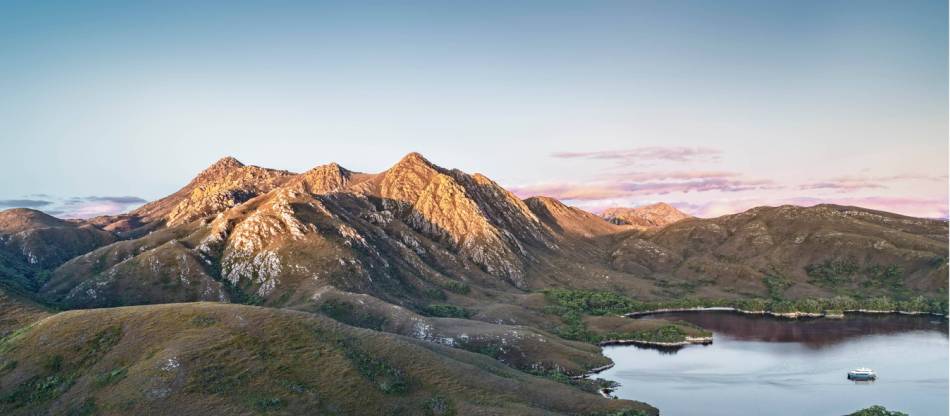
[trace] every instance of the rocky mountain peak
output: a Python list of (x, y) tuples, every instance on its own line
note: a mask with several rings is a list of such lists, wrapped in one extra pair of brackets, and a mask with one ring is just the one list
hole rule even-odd
[(410, 152), (401, 158), (397, 165), (420, 165), (430, 167), (436, 167), (431, 162), (418, 152)]
[(241, 167), (245, 166), (243, 163), (234, 157), (230, 156), (225, 156), (220, 159), (213, 164), (212, 167)]
[[(184, 188), (177, 193), (167, 198), (168, 201), (158, 200), (164, 210), (168, 210), (166, 219), (170, 225), (180, 224), (221, 212), (256, 196), (267, 192), (286, 182), (294, 175), (289, 172), (246, 165), (232, 157), (224, 157), (203, 171)], [(141, 208), (149, 208), (148, 204)]]
[(666, 203), (661, 202), (634, 208), (626, 208), (620, 207), (607, 209), (601, 214), (605, 219), (615, 224), (631, 226), (645, 229), (662, 227), (684, 219), (691, 218), (691, 216)]
[(237, 159), (230, 156), (226, 156), (216, 161), (201, 172), (192, 182), (193, 183), (210, 180), (224, 176), (230, 173), (245, 167), (245, 165)]
[(445, 172), (445, 170), (431, 163), (418, 153), (413, 152), (408, 154), (389, 169), (380, 174), (379, 193), (382, 197), (410, 204), (414, 203), (436, 175)]
[(296, 190), (313, 194), (318, 194), (343, 190), (348, 184), (353, 173), (346, 169), (336, 163), (330, 163), (315, 167), (295, 177), (288, 186)]

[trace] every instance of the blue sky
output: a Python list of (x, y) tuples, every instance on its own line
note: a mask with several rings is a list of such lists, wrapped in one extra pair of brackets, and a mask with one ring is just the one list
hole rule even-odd
[(229, 154), (247, 163), (296, 171), (333, 161), (358, 171), (380, 172), (408, 151), (419, 151), (438, 164), (486, 174), (521, 195), (550, 194), (587, 209), (668, 201), (698, 215), (719, 215), (761, 204), (837, 202), (926, 216), (947, 216), (948, 170), (947, 3), (939, 1), (772, 1), (412, 2), (200, 2), (129, 5), (124, 2), (0, 2), (0, 189), (0, 208), (24, 205), (23, 201), (46, 201), (40, 208), (66, 216), (118, 211), (172, 193), (212, 161)]

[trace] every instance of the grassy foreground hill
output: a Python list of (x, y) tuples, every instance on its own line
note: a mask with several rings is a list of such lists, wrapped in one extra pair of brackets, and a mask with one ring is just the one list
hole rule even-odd
[(409, 338), (350, 327), (322, 317), (300, 312), (230, 304), (192, 303), (70, 311), (47, 317), (3, 339), (0, 351), (0, 413), (12, 415), (58, 414), (279, 414), (577, 415), (656, 414), (656, 410), (642, 403), (604, 399), (560, 383), (516, 371), (488, 357)]

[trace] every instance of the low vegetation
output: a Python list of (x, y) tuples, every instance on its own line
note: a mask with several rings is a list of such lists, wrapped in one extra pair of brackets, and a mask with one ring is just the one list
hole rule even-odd
[(885, 296), (858, 298), (839, 296), (828, 298), (807, 298), (795, 300), (777, 299), (680, 299), (652, 302), (641, 302), (616, 293), (585, 290), (551, 289), (544, 292), (549, 303), (553, 305), (552, 311), (567, 311), (592, 315), (621, 314), (666, 309), (683, 309), (709, 307), (728, 307), (753, 312), (793, 313), (818, 313), (863, 310), (872, 311), (897, 311), (915, 313), (930, 313), (944, 315), (948, 314), (948, 301), (946, 295), (929, 298), (921, 296), (900, 300)]
[(683, 342), (691, 335), (684, 326), (692, 330), (692, 335), (709, 336), (709, 333), (686, 323), (673, 323), (652, 328), (623, 331), (599, 331), (590, 329), (583, 319), (584, 315), (598, 316), (623, 314), (640, 308), (643, 304), (617, 293), (577, 290), (554, 289), (545, 291), (546, 298), (552, 305), (546, 308), (547, 312), (561, 317), (563, 324), (556, 329), (558, 335), (566, 339), (595, 343), (619, 340), (634, 340), (648, 342), (670, 343)]
[(792, 282), (788, 279), (782, 276), (767, 275), (762, 279), (768, 291), (769, 298), (775, 300), (779, 300), (783, 299), (785, 290), (792, 286)]
[[(109, 326), (95, 333), (84, 342), (67, 351), (54, 354), (39, 354), (39, 370), (25, 381), (0, 394), (0, 410), (5, 409), (11, 410), (29, 406), (41, 405), (57, 398), (70, 389), (78, 378), (94, 365), (120, 341), (123, 332), (119, 326)], [(17, 342), (25, 337), (26, 332), (12, 335), (3, 341), (4, 348), (11, 352), (16, 346)]]
[(863, 409), (850, 414), (847, 416), (908, 416), (908, 414), (902, 412), (896, 411), (890, 411), (882, 406), (877, 405), (867, 408)]
[(558, 307), (572, 311), (592, 315), (621, 314), (643, 309), (644, 303), (636, 301), (623, 295), (612, 292), (587, 290), (555, 289), (549, 289), (544, 291), (545, 296), (548, 301)]
[(338, 344), (344, 352), (345, 355), (359, 372), (363, 376), (374, 384), (382, 393), (397, 395), (404, 394), (408, 391), (409, 383), (405, 372), (394, 366), (384, 360), (374, 357), (362, 349), (357, 343), (352, 340), (346, 339), (338, 339)]
[(423, 313), (428, 316), (439, 317), (457, 318), (466, 319), (472, 316), (472, 313), (464, 308), (458, 306), (447, 304), (433, 304), (423, 308)]
[(95, 414), (415, 414), (447, 416), (469, 414), (529, 415), (611, 415), (636, 410), (652, 416), (656, 410), (641, 403), (624, 400), (605, 400), (587, 392), (595, 391), (599, 381), (551, 382), (565, 375), (531, 376), (484, 356), (404, 337), (354, 328), (310, 313), (230, 304), (196, 303), (74, 311), (58, 314), (1, 340), (3, 365), (0, 371), (0, 415), (64, 414), (88, 415)]
[(822, 263), (812, 264), (805, 267), (806, 274), (810, 277), (809, 283), (837, 291), (845, 290), (855, 285), (866, 290), (874, 289), (883, 290), (897, 296), (905, 295), (904, 280), (904, 270), (898, 265), (892, 265), (871, 264), (862, 268), (854, 258), (849, 257), (845, 259), (826, 260)]

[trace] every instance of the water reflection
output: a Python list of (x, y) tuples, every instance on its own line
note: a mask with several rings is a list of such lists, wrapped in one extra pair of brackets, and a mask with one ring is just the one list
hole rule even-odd
[(871, 335), (883, 335), (922, 330), (936, 330), (948, 334), (948, 325), (945, 319), (934, 320), (930, 317), (893, 314), (847, 314), (845, 319), (812, 318), (800, 319), (791, 319), (745, 314), (727, 311), (705, 312), (678, 312), (649, 315), (636, 319), (660, 319), (684, 321), (695, 324), (719, 334), (741, 340), (753, 340), (771, 342), (792, 342), (813, 348), (824, 348), (853, 338)]

